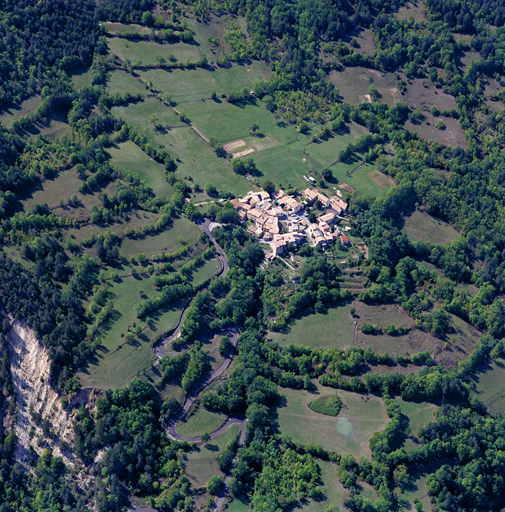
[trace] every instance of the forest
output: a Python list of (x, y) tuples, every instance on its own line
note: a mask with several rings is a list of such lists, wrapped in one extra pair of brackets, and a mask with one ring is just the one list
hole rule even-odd
[[(422, 18), (397, 16), (408, 2), (377, 0), (328, 1), (164, 0), (5, 0), (0, 6), (0, 304), (0, 512), (88, 511), (113, 512), (130, 508), (132, 497), (159, 511), (214, 510), (215, 496), (226, 489), (229, 504), (247, 503), (245, 511), (280, 512), (315, 503), (323, 509), (377, 512), (410, 510), (409, 492), (421, 473), (429, 510), (444, 512), (501, 511), (504, 507), (505, 417), (476, 392), (474, 383), (487, 367), (499, 368), (505, 352), (504, 104), (505, 6), (501, 1), (426, 0)], [(366, 254), (334, 253), (304, 245), (297, 252), (297, 269), (264, 264), (264, 248), (241, 224), (229, 200), (233, 192), (190, 177), (177, 144), (160, 145), (156, 137), (181, 130), (198, 130), (182, 108), (170, 127), (151, 116), (148, 135), (116, 112), (157, 98), (160, 110), (182, 106), (147, 79), (141, 84), (147, 91), (110, 92), (112, 74), (137, 85), (144, 73), (227, 72), (255, 62), (269, 67), (269, 77), (198, 102), (240, 109), (260, 104), (278, 127), (283, 123), (316, 147), (358, 129), (360, 133), (335, 154), (337, 165), (368, 164), (394, 184), (377, 195), (343, 189), (349, 205), (349, 236), (367, 246)], [(159, 318), (186, 303), (180, 333), (167, 354), (141, 371), (132, 372), (126, 386), (93, 390), (87, 403), (78, 375), (100, 354), (110, 325), (122, 315), (115, 310), (122, 278), (132, 287), (145, 277), (154, 283), (135, 292), (140, 297), (121, 333), (120, 350), (140, 346), (150, 328), (162, 341), (165, 332), (154, 328)], [(328, 388), (334, 393), (311, 401), (307, 408), (320, 416), (343, 418), (346, 396), (375, 397), (384, 408), (385, 428), (370, 435), (362, 456), (293, 438), (279, 428), (288, 390), (301, 396)], [(52, 421), (28, 410), (33, 426), (26, 457), (19, 457), (19, 419), (23, 413), (11, 335), (13, 320), (27, 323), (51, 361), (47, 382), (70, 421), (72, 443), (57, 445), (76, 462), (56, 454)], [(188, 477), (192, 457), (212, 441), (206, 429), (199, 442), (177, 441), (166, 434), (171, 421), (179, 417), (182, 404), (173, 389), (188, 397), (216, 367), (216, 355), (234, 357), (226, 377), (199, 393), (197, 406), (207, 413), (244, 422), (245, 438), (231, 436), (215, 456), (216, 474), (201, 487)], [(195, 49), (202, 25), (210, 48), (225, 47), (230, 51), (185, 62), (159, 57), (155, 65), (128, 63), (108, 54), (110, 39)], [(347, 346), (317, 346), (307, 335), (303, 343), (288, 341), (298, 321), (349, 309), (353, 342)], [(199, 136), (207, 145), (194, 156), (227, 165), (234, 180), (250, 177), (266, 190), (286, 189), (293, 196), (302, 191), (287, 180), (282, 187), (260, 171), (260, 157), (231, 158), (218, 138)], [(390, 78), (400, 100), (383, 102), (384, 87), (367, 83), (370, 101), (348, 102), (330, 77), (336, 73), (359, 68)], [(192, 277), (217, 255), (209, 237), (202, 232), (189, 244), (188, 224), (171, 249), (155, 241), (184, 221), (194, 226), (204, 217), (219, 223), (211, 235), (226, 254), (227, 272), (195, 282)], [(406, 235), (406, 219), (416, 210), (452, 228), (458, 235), (443, 244)], [(109, 151), (129, 144), (160, 172), (161, 184), (115, 163)], [(74, 195), (61, 190), (58, 205), (27, 201), (25, 192), (38, 189), (68, 171), (77, 184)], [(414, 128), (432, 115), (439, 131), (454, 121), (462, 129), (464, 144), (446, 144), (424, 138)], [(456, 107), (414, 107), (408, 93), (417, 81), (452, 100)], [(437, 413), (413, 432), (401, 404), (433, 405)], [(381, 323), (358, 316), (356, 303), (365, 311), (389, 307), (404, 314), (408, 323), (380, 317)], [(333, 486), (344, 489), (341, 503), (327, 502), (321, 464), (332, 464)], [(63, 118), (69, 132), (60, 137), (33, 134), (34, 126)], [(7, 125), (4, 114), (34, 97), (39, 105)], [(402, 354), (392, 342), (418, 334), (426, 342)], [(323, 190), (339, 183), (329, 165), (316, 181)], [(208, 36), (214, 19), (229, 19), (220, 39)], [(356, 37), (370, 32), (373, 50), (360, 50)], [(113, 37), (104, 24), (125, 24), (130, 31)], [(462, 345), (461, 324), (475, 335), (470, 348)], [(86, 68), (90, 83), (77, 88), (74, 77)], [(271, 140), (250, 122), (252, 141)], [(81, 207), (90, 211), (87, 218), (61, 214)], [(370, 347), (385, 336), (391, 343), (382, 350)], [(349, 276), (362, 278), (363, 286), (349, 286)], [(133, 250), (135, 241), (156, 249)], [(229, 336), (239, 332), (236, 353)], [(145, 219), (130, 228), (132, 217)], [(362, 335), (370, 345), (354, 343)], [(426, 510), (417, 498), (415, 510)]]

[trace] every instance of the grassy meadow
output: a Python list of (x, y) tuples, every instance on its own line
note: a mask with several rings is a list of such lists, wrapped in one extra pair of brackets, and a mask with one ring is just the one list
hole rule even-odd
[(313, 348), (324, 348), (328, 347), (342, 349), (352, 346), (353, 340), (354, 327), (350, 311), (351, 307), (350, 303), (346, 305), (329, 309), (326, 313), (302, 314), (288, 328), (286, 333), (270, 333), (270, 337), (282, 346), (286, 346), (292, 343), (299, 344)]
[(168, 92), (174, 101), (178, 104), (196, 100), (208, 99), (214, 91), (218, 95), (227, 94), (231, 91), (247, 87), (252, 87), (257, 80), (267, 80), (271, 70), (264, 62), (254, 61), (250, 64), (235, 64), (227, 68), (210, 67), (185, 70), (181, 69), (164, 70), (160, 69), (139, 71), (139, 75), (148, 83), (152, 84), (159, 92)]
[(505, 359), (499, 359), (486, 365), (473, 377), (473, 388), (479, 398), (487, 407), (490, 413), (505, 413)]
[(221, 435), (213, 439), (208, 443), (197, 446), (195, 449), (186, 455), (187, 460), (186, 463), (185, 473), (191, 481), (193, 485), (197, 487), (205, 485), (212, 475), (222, 475), (217, 464), (217, 458), (227, 445), (239, 432), (239, 425), (234, 424)]
[(443, 221), (437, 219), (422, 211), (415, 210), (411, 215), (405, 218), (405, 223), (403, 231), (412, 241), (425, 241), (442, 244), (449, 243), (459, 236), (459, 233), (451, 226)]
[[(279, 393), (284, 397), (280, 401), (277, 409), (279, 430), (281, 434), (290, 436), (295, 442), (321, 444), (325, 449), (344, 454), (350, 453), (357, 457), (362, 455), (370, 457), (369, 440), (374, 432), (383, 430), (388, 421), (383, 400), (373, 395), (363, 395), (339, 390), (338, 394), (344, 404), (338, 417), (324, 416), (313, 411), (306, 405), (320, 395), (334, 394), (334, 389), (318, 385), (318, 392), (311, 392), (286, 388), (279, 388)], [(317, 429), (307, 429), (307, 425), (317, 425)]]
[[(150, 367), (155, 359), (155, 355), (152, 346), (152, 341), (160, 334), (175, 328), (179, 320), (181, 312), (178, 304), (159, 311), (159, 315), (154, 315), (152, 321), (147, 323), (140, 321), (136, 316), (136, 308), (144, 301), (140, 296), (141, 291), (151, 298), (156, 295), (153, 278), (127, 276), (111, 283), (110, 290), (114, 297), (114, 311), (100, 339), (101, 346), (87, 364), (78, 374), (83, 387), (92, 387), (102, 389), (108, 389), (126, 386), (137, 373)], [(127, 343), (124, 337), (128, 332), (128, 327), (140, 324), (143, 330), (141, 335), (131, 344)]]
[(177, 431), (181, 436), (188, 437), (198, 437), (206, 433), (210, 433), (214, 431), (225, 421), (227, 417), (225, 414), (215, 411), (206, 410), (203, 406), (199, 406), (192, 416), (181, 422), (177, 426)]
[(130, 141), (126, 141), (106, 150), (109, 154), (111, 158), (111, 163), (119, 167), (137, 174), (140, 178), (145, 180), (146, 184), (152, 189), (157, 196), (171, 197), (174, 188), (165, 180), (165, 167), (151, 158), (138, 147), (137, 145)]
[(133, 64), (140, 63), (143, 65), (158, 65), (158, 57), (162, 57), (168, 63), (173, 58), (181, 62), (197, 62), (201, 56), (198, 46), (181, 42), (165, 43), (162, 44), (151, 41), (132, 41), (127, 39), (115, 37), (107, 38), (109, 53), (117, 56), (123, 61), (129, 60)]

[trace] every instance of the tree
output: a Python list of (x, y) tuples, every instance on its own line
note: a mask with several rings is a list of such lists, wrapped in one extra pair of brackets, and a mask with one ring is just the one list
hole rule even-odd
[(256, 136), (259, 132), (259, 125), (255, 124), (253, 124), (250, 131), (251, 135)]
[(257, 169), (254, 162), (252, 158), (238, 159), (239, 158), (232, 160), (232, 167), (234, 171), (238, 174), (244, 175), (249, 174), (254, 175), (258, 173)]
[(211, 477), (207, 483), (207, 490), (209, 494), (215, 496), (218, 494), (221, 487), (222, 482), (220, 477), (216, 475), (215, 475)]
[(215, 186), (208, 182), (207, 182), (204, 187), (204, 190), (207, 195), (212, 197), (216, 195), (217, 194), (217, 190)]
[(204, 443), (208, 443), (210, 441), (211, 437), (209, 433), (204, 433), (201, 437), (201, 441)]
[(233, 209), (229, 208), (222, 208), (216, 215), (216, 222), (224, 224), (236, 224), (239, 222), (240, 218), (237, 211)]
[(156, 123), (158, 120), (159, 119), (157, 114), (155, 113), (151, 113), (148, 118), (149, 123), (153, 125), (154, 129), (157, 129), (157, 127)]
[(275, 184), (270, 180), (265, 180), (263, 183), (262, 187), (264, 191), (270, 194), (272, 194), (275, 190)]
[(309, 222), (311, 223), (315, 223), (317, 222), (317, 218), (315, 213), (313, 212), (311, 212), (308, 217)]
[(322, 172), (322, 176), (324, 179), (325, 180), (329, 182), (330, 181), (333, 179), (333, 174), (331, 170), (329, 169), (324, 169)]

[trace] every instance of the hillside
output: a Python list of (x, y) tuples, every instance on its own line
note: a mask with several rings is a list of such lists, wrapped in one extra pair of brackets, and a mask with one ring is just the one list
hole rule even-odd
[(505, 354), (505, 246), (504, 213), (505, 3), (488, 0), (336, 0), (260, 3), (249, 0), (60, 0), (6, 0), (0, 6), (0, 512), (114, 512), (130, 510), (278, 512), (301, 511), (499, 511), (505, 508), (502, 465), (505, 400), (499, 382)]

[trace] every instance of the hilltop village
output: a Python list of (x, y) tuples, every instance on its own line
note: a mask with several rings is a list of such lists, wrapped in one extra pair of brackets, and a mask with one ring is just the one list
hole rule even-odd
[[(348, 238), (335, 224), (338, 219), (345, 220), (343, 216), (346, 212), (348, 205), (343, 199), (337, 196), (328, 197), (315, 189), (307, 188), (301, 194), (300, 201), (280, 190), (271, 194), (266, 191), (250, 192), (243, 198), (230, 201), (244, 224), (250, 222), (248, 231), (255, 235), (259, 242), (269, 244), (272, 251), (266, 254), (266, 259), (271, 260), (277, 256), (289, 251), (296, 251), (298, 246), (307, 242), (314, 246), (318, 246), (325, 249), (338, 239), (343, 246), (349, 246), (350, 242)], [(310, 215), (305, 209), (310, 206), (317, 206), (317, 215), (312, 211)], [(343, 231), (348, 231), (350, 227), (344, 227)]]

